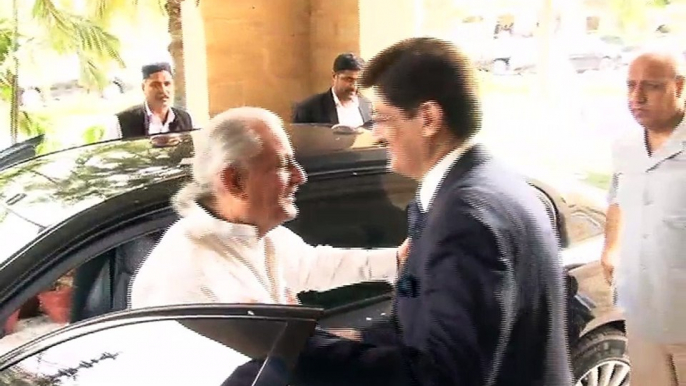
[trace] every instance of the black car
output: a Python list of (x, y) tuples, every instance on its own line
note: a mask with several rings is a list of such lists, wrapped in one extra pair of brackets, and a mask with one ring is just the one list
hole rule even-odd
[[(363, 327), (390, 314), (392, 287), (384, 282), (359, 283), (325, 292), (299, 293), (302, 306), (217, 305), (167, 307), (143, 310), (126, 310), (127, 292), (133, 273), (161, 235), (177, 218), (168, 200), (189, 177), (189, 160), (193, 153), (193, 133), (128, 140), (110, 141), (37, 157), (0, 171), (0, 318), (15, 332), (0, 339), (0, 349), (6, 352), (27, 340), (32, 341), (0, 358), (0, 383), (17, 384), (19, 378), (48, 383), (67, 379), (79, 385), (126, 384), (165, 384), (161, 379), (196, 379), (188, 384), (218, 384), (233, 371), (224, 357), (234, 355), (238, 362), (278, 352), (285, 372), (316, 322), (325, 327)], [(311, 244), (326, 244), (339, 247), (397, 247), (406, 237), (406, 205), (414, 197), (417, 182), (388, 172), (386, 150), (373, 142), (369, 133), (341, 134), (324, 127), (301, 125), (289, 127), (298, 159), (309, 174), (309, 182), (298, 191), (299, 217), (286, 225)], [(615, 307), (597, 261), (605, 222), (603, 211), (572, 189), (558, 190), (528, 175), (531, 186), (545, 205), (562, 244), (561, 258), (567, 270), (570, 347), (578, 385), (598, 384), (594, 381), (620, 379), (626, 384), (628, 371), (623, 318)], [(26, 328), (37, 320), (48, 321), (48, 315), (53, 321)], [(189, 328), (197, 333), (188, 339)], [(55, 295), (49, 303), (46, 294)]]

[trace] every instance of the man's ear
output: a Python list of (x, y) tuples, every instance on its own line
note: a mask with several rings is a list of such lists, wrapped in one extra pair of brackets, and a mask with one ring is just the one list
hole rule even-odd
[(417, 115), (422, 121), (422, 135), (425, 137), (434, 137), (439, 132), (443, 125), (444, 119), (443, 110), (439, 104), (433, 101), (428, 101), (420, 105), (417, 111)]
[(246, 180), (247, 172), (240, 168), (233, 166), (229, 166), (223, 170), (220, 176), (221, 180), (221, 186), (228, 192), (235, 196), (246, 196)]

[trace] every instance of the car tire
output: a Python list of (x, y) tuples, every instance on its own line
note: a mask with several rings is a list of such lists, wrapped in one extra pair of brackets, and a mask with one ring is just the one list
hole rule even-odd
[(627, 339), (624, 333), (616, 328), (608, 326), (604, 326), (582, 337), (572, 350), (572, 363), (574, 371), (575, 386), (586, 386), (590, 385), (605, 386), (611, 385), (628, 386), (630, 381), (629, 374), (630, 364), (627, 349)]

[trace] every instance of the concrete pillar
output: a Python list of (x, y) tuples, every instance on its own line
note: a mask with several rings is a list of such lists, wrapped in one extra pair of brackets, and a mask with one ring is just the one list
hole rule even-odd
[[(335, 58), (339, 53), (350, 52), (360, 55), (360, 15), (358, 7), (358, 0), (310, 0), (310, 92), (316, 92), (330, 87), (332, 79), (332, 66)], [(307, 95), (300, 95), (297, 97), (304, 97)]]
[[(286, 120), (290, 120), (293, 104), (315, 92), (320, 92), (330, 86), (333, 60), (340, 53), (351, 50), (367, 60), (384, 48), (404, 38), (421, 35), (424, 23), (424, 0), (248, 0), (244, 1), (202, 0), (198, 9), (189, 12), (187, 24), (192, 29), (198, 27), (193, 12), (202, 19), (204, 37), (191, 36), (192, 42), (184, 42), (187, 52), (195, 47), (205, 47), (206, 72), (199, 70), (194, 74), (192, 69), (202, 65), (203, 55), (197, 51), (186, 55), (188, 87), (192, 89), (197, 80), (198, 88), (189, 92), (197, 97), (189, 97), (189, 106), (198, 117), (212, 116), (233, 106), (250, 105), (266, 107), (281, 115)], [(207, 96), (207, 103), (199, 96), (204, 92)]]
[(205, 46), (205, 36), (202, 17), (199, 7), (192, 1), (185, 1), (181, 3), (182, 26), (183, 30), (184, 64), (184, 75), (186, 87), (186, 108), (193, 118), (196, 127), (204, 127), (209, 119), (208, 81), (207, 64), (207, 54)]
[(310, 0), (256, 0), (246, 1), (202, 0), (199, 5), (204, 24), (207, 58), (207, 73), (209, 108), (209, 115), (212, 116), (231, 107), (250, 105), (266, 107), (286, 118), (290, 118), (293, 100), (310, 92)]
[(400, 40), (422, 34), (423, 13), (423, 0), (398, 0), (394, 1), (368, 0), (359, 0), (360, 48), (361, 55), (365, 58), (370, 58), (383, 49)]

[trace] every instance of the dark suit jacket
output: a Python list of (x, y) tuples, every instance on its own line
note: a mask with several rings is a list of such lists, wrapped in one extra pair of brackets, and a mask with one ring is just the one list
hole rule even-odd
[(542, 204), (523, 178), (507, 171), (490, 158), (478, 144), (463, 156), (452, 168), (444, 180), (426, 217), (424, 230), (413, 240), (409, 256), (397, 283), (395, 310), (392, 323), (365, 333), (363, 343), (340, 339), (319, 330), (311, 337), (301, 355), (292, 380), (292, 385), (401, 386), (410, 385), (433, 386), (569, 386), (572, 382), (567, 346), (563, 274), (558, 254), (558, 242)]
[[(123, 139), (147, 136), (148, 132), (149, 124), (144, 104), (134, 106), (123, 111), (116, 115), (119, 121)], [(172, 107), (170, 108), (174, 113), (174, 120), (169, 123), (169, 132), (180, 132), (192, 130), (193, 126), (191, 117), (186, 111)]]
[[(299, 103), (295, 106), (292, 119), (293, 123), (307, 123), (338, 124), (339, 120), (331, 88), (325, 92), (314, 95)], [(362, 118), (364, 124), (371, 120), (372, 104), (370, 100), (360, 95), (359, 98), (359, 108)]]

